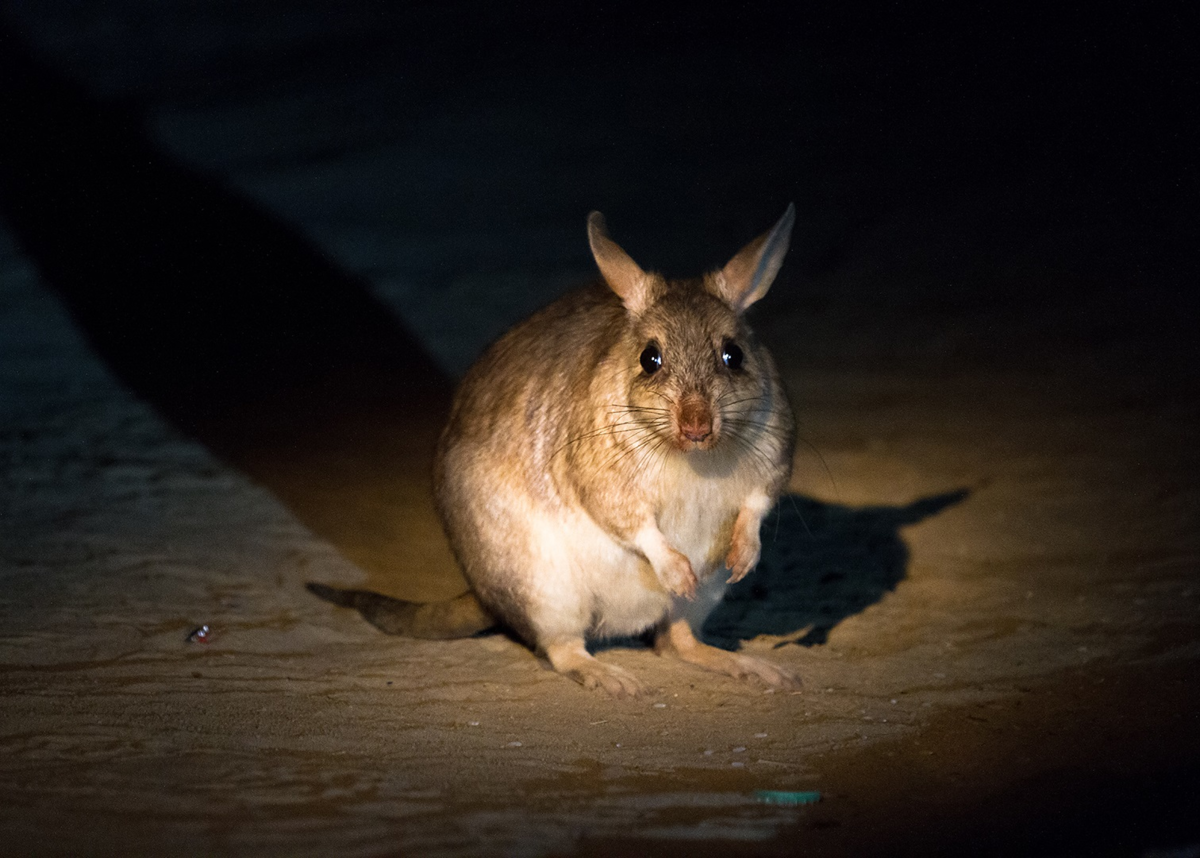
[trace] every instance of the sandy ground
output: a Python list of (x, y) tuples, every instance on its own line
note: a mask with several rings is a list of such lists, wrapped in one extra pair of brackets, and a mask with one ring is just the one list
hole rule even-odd
[[(719, 172), (724, 149), (670, 163), (672, 134), (647, 121), (602, 131), (622, 90), (647, 67), (616, 63), (583, 111), (569, 85), (518, 62), (493, 76), (390, 73), (373, 53), (344, 78), (345, 56), (284, 62), (332, 29), (352, 47), (372, 46), (370, 25), (341, 17), (293, 19), (268, 4), (260, 18), (201, 3), (171, 16), (132, 2), (85, 14), (65, 3), (13, 4), (5, 10), (42, 59), (10, 66), (9, 125), (0, 245), (0, 827), (8, 854), (610, 854), (629, 849), (670, 854), (1191, 854), (1199, 848), (1200, 729), (1194, 704), (1200, 648), (1200, 511), (1195, 353), (1182, 336), (1194, 324), (1170, 206), (1154, 222), (1132, 216), (1124, 187), (1088, 193), (1036, 158), (994, 179), (934, 180), (859, 152), (809, 138), (787, 180), (762, 173), (796, 139), (776, 129), (758, 162)], [(791, 194), (800, 198), (797, 250), (754, 321), (784, 370), (802, 432), (789, 494), (764, 529), (764, 560), (709, 621), (709, 638), (794, 667), (806, 684), (793, 694), (703, 674), (628, 642), (599, 655), (644, 677), (654, 693), (622, 701), (579, 689), (503, 634), (447, 643), (392, 639), (304, 592), (305, 580), (359, 584), (414, 600), (454, 596), (461, 588), (428, 501), (428, 454), (455, 377), (489, 337), (590, 272), (582, 221), (588, 207), (606, 208), (615, 237), (647, 265), (692, 270), (716, 262), (773, 221)], [(869, 127), (873, 106), (829, 108), (836, 88), (812, 95), (818, 130)], [(761, 802), (756, 790), (819, 790), (821, 803), (797, 808)], [(130, 116), (100, 98), (132, 98), (143, 119)], [(203, 622), (214, 630), (208, 643), (185, 640)]]

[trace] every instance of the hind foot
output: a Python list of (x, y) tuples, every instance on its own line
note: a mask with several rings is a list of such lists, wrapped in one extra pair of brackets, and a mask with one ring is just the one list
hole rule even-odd
[(584, 642), (582, 638), (552, 644), (545, 647), (545, 654), (556, 671), (572, 679), (589, 689), (602, 688), (614, 697), (637, 697), (645, 692), (644, 686), (629, 672), (619, 667), (602, 663), (587, 652)]
[(802, 684), (800, 678), (790, 670), (761, 659), (739, 653), (729, 652), (703, 643), (696, 639), (686, 619), (678, 619), (661, 629), (655, 639), (655, 649), (660, 654), (669, 654), (708, 670), (744, 679), (755, 677), (773, 687), (790, 690), (798, 689)]

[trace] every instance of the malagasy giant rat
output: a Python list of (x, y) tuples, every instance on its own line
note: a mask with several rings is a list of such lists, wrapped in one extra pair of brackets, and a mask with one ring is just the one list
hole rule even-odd
[(384, 631), (418, 637), (461, 637), (502, 622), (548, 659), (553, 668), (590, 688), (601, 687), (618, 696), (639, 694), (643, 686), (628, 671), (597, 659), (586, 650), (586, 639), (654, 633), (656, 650), (715, 671), (787, 688), (799, 683), (793, 674), (768, 662), (703, 644), (694, 635), (729, 583), (743, 578), (760, 559), (760, 524), (791, 476), (794, 419), (771, 357), (745, 324), (743, 312), (767, 293), (787, 253), (795, 212), (791, 205), (773, 228), (738, 252), (722, 269), (692, 280), (669, 280), (640, 268), (608, 235), (600, 212), (588, 216), (588, 240), (604, 281), (565, 296), (502, 335), (470, 368), (458, 390), (435, 460), (435, 494), (440, 518), (471, 590), (448, 602), (416, 604), (371, 593), (309, 584), (314, 594), (357, 610)]

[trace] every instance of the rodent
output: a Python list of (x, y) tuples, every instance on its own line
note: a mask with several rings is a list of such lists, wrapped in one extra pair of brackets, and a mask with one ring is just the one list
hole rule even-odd
[(608, 236), (603, 215), (593, 211), (587, 221), (589, 244), (603, 279), (565, 296), (511, 329), (487, 349), (462, 379), (438, 445), (434, 470), (436, 507), (471, 591), (452, 601), (419, 605), (363, 591), (308, 585), (319, 596), (355, 608), (384, 631), (423, 637), (460, 637), (503, 622), (561, 673), (590, 688), (602, 687), (615, 696), (638, 695), (644, 687), (630, 672), (597, 659), (586, 650), (587, 639), (653, 633), (656, 651), (735, 677), (754, 676), (778, 688), (798, 685), (796, 675), (769, 662), (702, 644), (694, 635), (727, 586), (748, 574), (760, 558), (760, 525), (791, 477), (794, 418), (773, 360), (744, 322), (744, 311), (767, 293), (787, 253), (795, 209), (791, 204), (773, 228), (748, 244), (720, 270), (689, 280), (670, 280), (643, 270)]

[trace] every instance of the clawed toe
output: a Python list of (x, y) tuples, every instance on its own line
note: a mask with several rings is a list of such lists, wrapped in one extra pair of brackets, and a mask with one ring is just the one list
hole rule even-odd
[(637, 698), (645, 692), (644, 686), (630, 673), (622, 669), (597, 663), (588, 669), (575, 669), (567, 675), (587, 688), (592, 689), (602, 688), (611, 695), (618, 698)]
[(738, 675), (743, 678), (756, 677), (773, 687), (788, 690), (796, 690), (802, 686), (802, 681), (798, 675), (787, 669), (766, 661), (750, 656), (738, 654), (732, 654), (737, 659), (737, 663), (741, 670)]
[(545, 652), (555, 670), (590, 689), (602, 688), (614, 697), (638, 697), (644, 693), (644, 687), (634, 675), (622, 668), (600, 662), (587, 652), (582, 639), (573, 639), (545, 647)]

